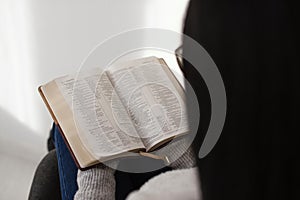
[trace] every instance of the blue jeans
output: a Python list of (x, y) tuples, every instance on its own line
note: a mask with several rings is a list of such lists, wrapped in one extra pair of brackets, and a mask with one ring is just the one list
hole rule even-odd
[(58, 167), (60, 183), (61, 192), (62, 200), (73, 200), (75, 194), (78, 188), (76, 180), (77, 176), (77, 167), (66, 145), (58, 127), (55, 125), (53, 125), (52, 131), (54, 143), (56, 150), (57, 157), (58, 163)]

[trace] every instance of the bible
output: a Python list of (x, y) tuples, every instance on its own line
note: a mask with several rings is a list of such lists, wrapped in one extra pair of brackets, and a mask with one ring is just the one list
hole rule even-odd
[(155, 57), (147, 57), (112, 65), (105, 70), (96, 68), (84, 71), (73, 75), (69, 75), (57, 78), (39, 87), (39, 92), (51, 115), (54, 121), (59, 128), (62, 135), (78, 167), (81, 169), (87, 168), (99, 163), (118, 158), (129, 156), (141, 155), (148, 156), (155, 158), (151, 153), (176, 137), (182, 136), (188, 133), (188, 126), (186, 113), (184, 89), (163, 59)]

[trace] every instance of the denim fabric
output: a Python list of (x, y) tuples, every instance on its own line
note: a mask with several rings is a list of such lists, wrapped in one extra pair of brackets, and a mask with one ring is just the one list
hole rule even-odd
[(78, 188), (76, 180), (77, 176), (77, 167), (66, 145), (58, 127), (54, 125), (53, 124), (52, 135), (53, 133), (53, 138), (56, 149), (58, 163), (58, 167), (60, 183), (61, 192), (62, 200), (73, 200), (75, 194)]

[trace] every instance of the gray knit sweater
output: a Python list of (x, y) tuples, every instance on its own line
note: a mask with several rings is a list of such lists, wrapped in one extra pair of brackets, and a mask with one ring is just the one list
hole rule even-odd
[[(78, 171), (77, 181), (78, 183), (78, 190), (75, 195), (74, 199), (77, 200), (115, 200), (115, 187), (116, 185), (114, 175), (115, 170), (102, 164), (100, 164), (95, 167), (91, 169), (84, 171)], [(172, 145), (168, 149), (168, 158), (170, 162), (169, 166), (174, 169), (178, 169), (189, 168), (194, 167), (196, 164), (194, 155), (190, 147), (182, 154), (181, 149), (182, 151), (183, 145), (180, 144), (180, 140)]]

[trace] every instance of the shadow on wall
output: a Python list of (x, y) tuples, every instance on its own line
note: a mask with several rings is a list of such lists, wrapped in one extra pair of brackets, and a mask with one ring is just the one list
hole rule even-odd
[[(0, 109), (0, 128), (1, 126), (0, 135), (0, 175), (1, 179), (0, 188), (0, 199), (27, 199), (29, 190), (32, 181), (35, 169), (38, 163), (46, 152), (46, 139), (39, 136), (23, 124), (19, 122), (12, 116), (1, 108)], [(45, 133), (45, 137), (47, 137), (48, 133)]]

